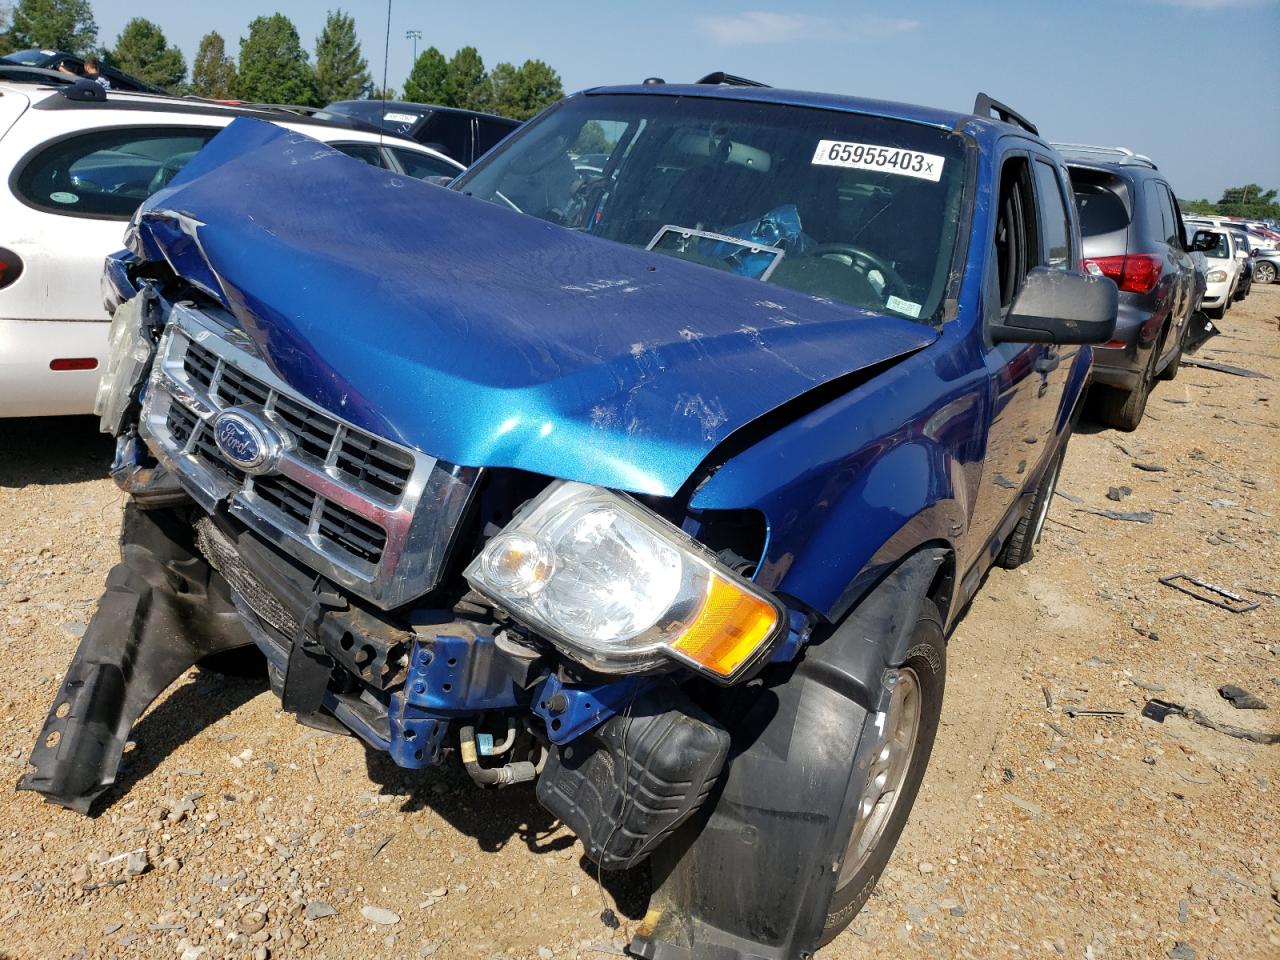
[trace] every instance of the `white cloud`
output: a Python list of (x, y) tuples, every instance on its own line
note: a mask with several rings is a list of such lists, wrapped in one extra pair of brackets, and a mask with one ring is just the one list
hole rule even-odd
[(805, 15), (765, 11), (751, 11), (733, 15), (700, 17), (697, 24), (717, 43), (728, 46), (786, 43), (801, 40), (847, 40), (877, 38), (911, 31), (919, 27), (919, 21), (903, 18), (890, 18), (870, 15), (838, 20)]

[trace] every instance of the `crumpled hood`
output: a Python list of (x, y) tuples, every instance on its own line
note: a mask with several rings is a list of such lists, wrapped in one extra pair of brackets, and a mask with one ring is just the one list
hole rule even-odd
[(936, 340), (937, 331), (586, 235), (353, 160), (310, 138), (261, 121), (238, 119), (222, 132), (163, 190), (146, 202), (128, 239), (134, 255), (169, 261), (176, 271), (219, 297), (271, 367), (305, 396), (363, 428), (461, 465), (510, 467), (641, 493), (672, 495), (726, 436), (781, 404), (830, 380), (913, 352)]

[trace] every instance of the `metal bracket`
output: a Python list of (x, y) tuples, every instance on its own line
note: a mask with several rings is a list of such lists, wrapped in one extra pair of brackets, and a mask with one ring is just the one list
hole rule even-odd
[[(1225, 588), (1185, 573), (1178, 573), (1159, 578), (1159, 582), (1202, 601), (1233, 613), (1242, 613), (1259, 607), (1259, 601), (1251, 601)], [(1181, 580), (1199, 588), (1204, 593), (1193, 590), (1179, 582)], [(1221, 600), (1205, 594), (1211, 594), (1225, 599)]]
[(652, 678), (630, 676), (602, 685), (580, 688), (567, 686), (555, 675), (547, 679), (534, 701), (532, 711), (545, 722), (549, 739), (559, 745), (575, 739), (623, 709), (641, 693), (653, 686)]

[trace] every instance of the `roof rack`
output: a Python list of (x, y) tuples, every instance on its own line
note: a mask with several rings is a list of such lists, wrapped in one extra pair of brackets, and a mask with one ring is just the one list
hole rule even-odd
[(739, 87), (767, 88), (769, 85), (761, 82), (730, 74), (723, 71), (716, 71), (706, 75), (697, 81), (697, 85), (719, 85)]
[(1146, 166), (1152, 169), (1159, 169), (1154, 161), (1147, 156), (1136, 153), (1129, 148), (1054, 142), (1052, 146), (1061, 153), (1090, 158), (1101, 159), (1110, 159), (1122, 165), (1131, 165)]
[(1007, 105), (980, 92), (975, 99), (973, 114), (982, 117), (989, 117), (994, 116), (1001, 121), (1019, 126), (1034, 135), (1039, 136), (1038, 128), (1027, 119)]

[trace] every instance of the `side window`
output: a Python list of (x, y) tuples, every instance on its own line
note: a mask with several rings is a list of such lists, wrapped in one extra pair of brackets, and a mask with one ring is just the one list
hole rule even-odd
[(1058, 270), (1074, 270), (1070, 246), (1070, 219), (1057, 170), (1050, 162), (1037, 158), (1034, 162), (1037, 193), (1039, 197), (1041, 256), (1040, 263)]
[(415, 136), (418, 141), (439, 151), (464, 164), (468, 164), (471, 159), (469, 155), (471, 146), (471, 118), (464, 114), (453, 114), (440, 111), (433, 112)]
[(1167, 195), (1163, 185), (1154, 180), (1147, 180), (1144, 185), (1143, 201), (1143, 218), (1146, 240), (1150, 242), (1160, 242), (1169, 236), (1172, 225), (1168, 223), (1169, 217)]
[(1167, 235), (1167, 242), (1176, 250), (1183, 250), (1183, 229), (1176, 201), (1168, 185), (1164, 184), (1162, 188), (1165, 199), (1165, 207), (1169, 221), (1169, 229)]
[(56, 214), (78, 217), (127, 220), (146, 197), (167, 185), (183, 167), (221, 128), (180, 127), (174, 128), (114, 128), (78, 134), (41, 146), (20, 163), (14, 185), (16, 195), (27, 205)]
[(999, 190), (997, 219), (993, 248), (998, 270), (1001, 308), (1007, 311), (1020, 291), (1028, 271), (1038, 257), (1034, 199), (1028, 162), (1025, 157), (1011, 157), (1003, 166)]
[(484, 119), (478, 119), (478, 132), (476, 148), (477, 157), (486, 152), (503, 139), (515, 129), (515, 125)]
[(382, 156), (376, 144), (366, 143), (333, 143), (329, 146), (350, 157), (362, 161), (374, 167), (384, 167)]
[(461, 171), (443, 159), (402, 148), (389, 147), (390, 152), (407, 175), (419, 179), (438, 176), (456, 177)]

